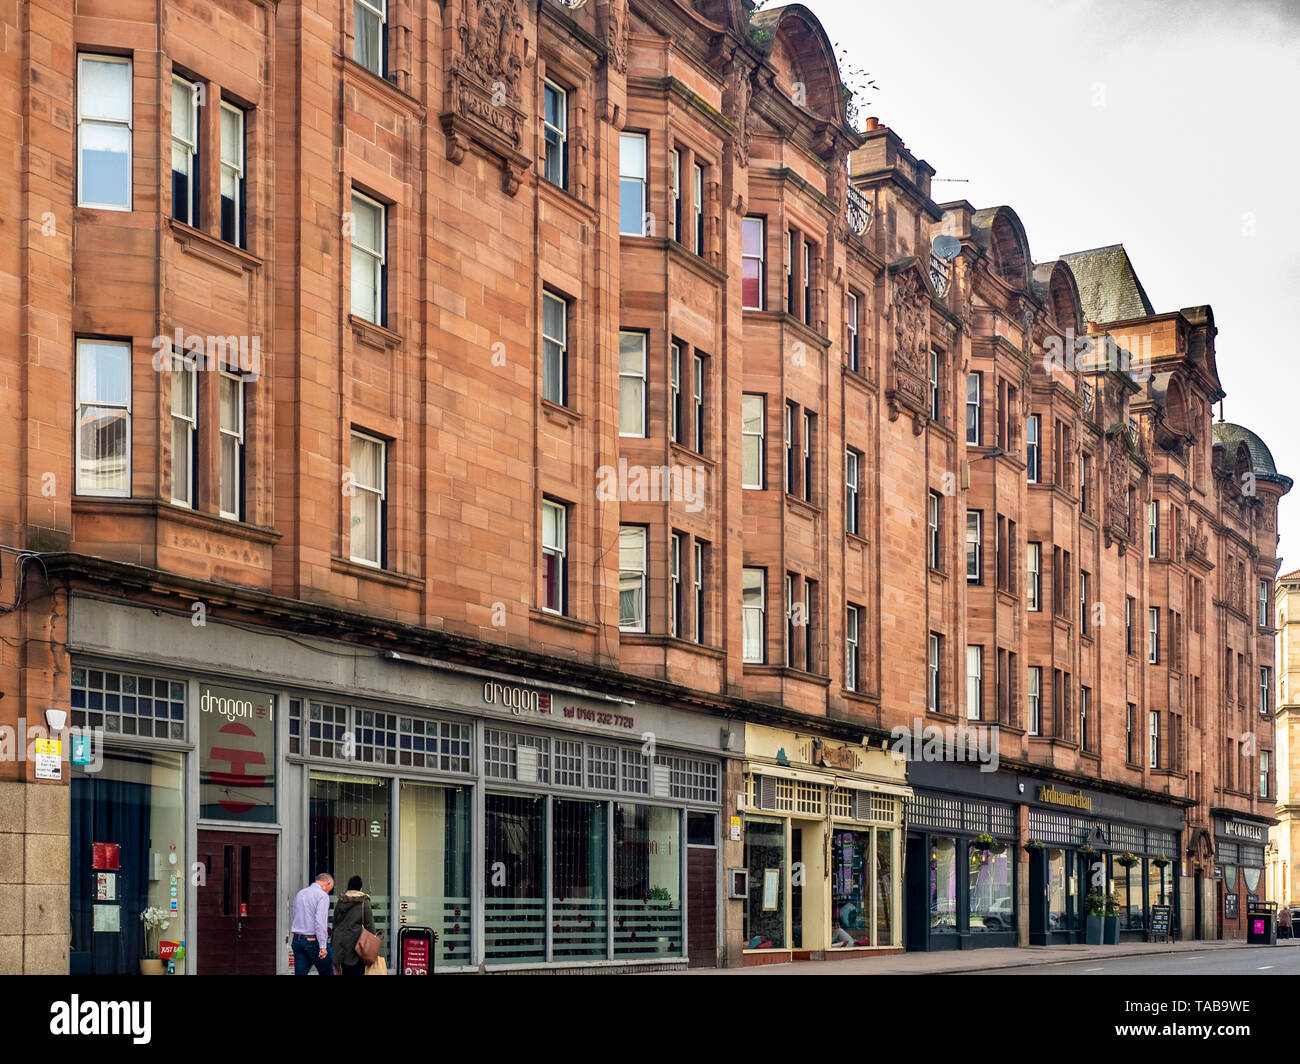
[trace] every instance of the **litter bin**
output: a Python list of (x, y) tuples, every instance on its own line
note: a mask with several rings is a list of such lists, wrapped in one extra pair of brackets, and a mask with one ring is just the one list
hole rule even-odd
[(1277, 903), (1262, 901), (1248, 908), (1247, 917), (1247, 944), (1277, 944)]

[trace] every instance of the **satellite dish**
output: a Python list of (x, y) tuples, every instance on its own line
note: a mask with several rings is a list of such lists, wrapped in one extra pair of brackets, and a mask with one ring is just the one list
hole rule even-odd
[(944, 261), (951, 262), (960, 254), (962, 246), (960, 239), (947, 235), (938, 235), (932, 241), (932, 251), (936, 256)]

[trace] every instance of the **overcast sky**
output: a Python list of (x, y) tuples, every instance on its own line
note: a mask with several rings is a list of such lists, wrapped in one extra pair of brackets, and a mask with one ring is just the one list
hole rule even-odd
[[(935, 168), (935, 200), (969, 199), (976, 207), (1009, 204), (1025, 224), (1033, 259), (1123, 242), (1157, 312), (1210, 303), (1218, 326), (1215, 356), (1225, 392), (1224, 419), (1252, 428), (1268, 443), (1280, 471), (1300, 481), (1300, 384), (1290, 318), (1300, 304), (1300, 0), (961, 0), (868, 4), (861, 0), (806, 0), (832, 38), (879, 86), (863, 96), (863, 115), (875, 115)], [(1300, 567), (1300, 490), (1299, 486), (1281, 504), (1283, 572)]]

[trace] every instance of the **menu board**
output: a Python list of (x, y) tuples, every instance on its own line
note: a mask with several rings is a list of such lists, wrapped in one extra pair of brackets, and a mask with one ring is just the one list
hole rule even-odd
[(1238, 917), (1238, 895), (1234, 892), (1224, 894), (1224, 910), (1225, 918), (1234, 919)]
[(1149, 939), (1162, 938), (1168, 939), (1171, 931), (1171, 905), (1153, 905), (1150, 912)]

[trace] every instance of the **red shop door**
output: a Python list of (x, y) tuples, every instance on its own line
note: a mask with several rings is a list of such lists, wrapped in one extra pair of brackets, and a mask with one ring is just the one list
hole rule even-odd
[(201, 975), (274, 975), (276, 970), (276, 916), (277, 838), (267, 834), (201, 830), (198, 835), (199, 857), (206, 869), (206, 882), (197, 888), (197, 972)]

